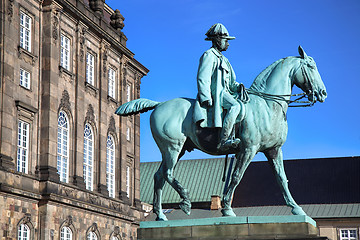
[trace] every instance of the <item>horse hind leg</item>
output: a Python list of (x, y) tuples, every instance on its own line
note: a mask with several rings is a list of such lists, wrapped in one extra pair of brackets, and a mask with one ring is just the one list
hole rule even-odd
[(164, 186), (165, 182), (165, 180), (162, 173), (163, 170), (162, 169), (163, 166), (162, 163), (158, 170), (154, 175), (154, 188), (153, 207), (153, 211), (157, 216), (156, 221), (167, 221), (167, 217), (165, 215), (162, 210), (162, 204), (161, 206), (162, 198), (162, 190)]
[(281, 148), (277, 149), (271, 149), (265, 152), (264, 152), (271, 166), (276, 177), (278, 183), (281, 189), (281, 191), (286, 203), (286, 205), (292, 208), (292, 211), (291, 211), (293, 215), (306, 215), (306, 214), (303, 210), (295, 201), (292, 196), (288, 187), (288, 181), (285, 172), (283, 162), (283, 157)]
[(180, 208), (188, 215), (190, 215), (191, 209), (191, 203), (187, 189), (182, 186), (180, 182), (176, 180), (173, 174), (176, 165), (180, 156), (181, 151), (182, 149), (182, 145), (180, 149), (178, 144), (178, 146), (177, 147), (169, 149), (164, 153), (163, 154), (163, 162), (164, 166), (162, 174), (163, 174), (164, 178), (175, 190), (180, 196), (182, 200), (179, 205)]

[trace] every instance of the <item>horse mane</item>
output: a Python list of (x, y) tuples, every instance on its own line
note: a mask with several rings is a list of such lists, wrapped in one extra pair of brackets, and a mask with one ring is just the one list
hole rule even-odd
[(290, 57), (286, 57), (288, 58), (282, 58), (276, 61), (263, 70), (255, 79), (253, 83), (250, 88), (250, 89), (258, 91), (262, 91), (265, 87), (264, 83), (277, 65), (281, 62)]

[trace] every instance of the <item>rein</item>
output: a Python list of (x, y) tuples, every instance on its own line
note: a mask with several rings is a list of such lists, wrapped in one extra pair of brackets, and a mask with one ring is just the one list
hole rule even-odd
[[(258, 96), (266, 100), (271, 100), (276, 102), (279, 104), (281, 103), (278, 101), (283, 101), (287, 103), (289, 107), (310, 107), (314, 105), (314, 102), (306, 101), (299, 101), (303, 98), (306, 97), (306, 93), (305, 92), (297, 94), (279, 95), (270, 94), (262, 92), (251, 90), (253, 89), (247, 89), (247, 92), (250, 94)], [(301, 96), (293, 100), (288, 100), (284, 98), (286, 97), (293, 97), (296, 96)], [(293, 103), (299, 104), (301, 105), (289, 105)]]
[[(274, 101), (280, 105), (281, 105), (279, 101), (283, 101), (287, 103), (289, 108), (290, 107), (311, 107), (313, 106), (315, 102), (307, 101), (300, 101), (300, 100), (308, 95), (304, 92), (299, 94), (276, 95), (262, 92), (251, 90), (253, 89), (246, 89), (246, 91), (250, 94), (252, 94), (260, 97), (266, 100), (269, 100)], [(307, 81), (307, 83), (311, 85), (308, 75), (302, 64), (301, 64), (299, 68), (295, 71), (295, 73), (301, 68), (303, 76)], [(286, 97), (293, 97), (296, 96), (301, 96), (293, 100), (288, 100), (284, 98)], [(293, 103), (298, 104), (300, 105), (289, 105)]]

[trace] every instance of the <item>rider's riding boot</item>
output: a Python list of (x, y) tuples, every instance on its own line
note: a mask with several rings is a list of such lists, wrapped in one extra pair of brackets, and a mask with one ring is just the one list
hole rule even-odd
[(225, 151), (231, 148), (236, 148), (234, 149), (238, 148), (239, 145), (241, 141), (239, 140), (241, 139), (235, 138), (233, 139), (231, 138), (226, 140), (221, 140), (220, 144), (218, 145), (218, 149), (222, 151)]

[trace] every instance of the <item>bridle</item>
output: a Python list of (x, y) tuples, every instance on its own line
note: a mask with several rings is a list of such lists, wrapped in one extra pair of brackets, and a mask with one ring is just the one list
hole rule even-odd
[[(309, 93), (305, 93), (305, 92), (297, 94), (293, 94), (277, 95), (261, 92), (250, 89), (246, 89), (246, 91), (250, 94), (258, 96), (266, 100), (276, 101), (275, 102), (282, 106), (280, 102), (286, 102), (288, 105), (288, 107), (311, 107), (314, 105), (315, 101), (300, 101), (300, 100), (305, 97), (310, 95), (308, 94), (313, 94), (312, 90), (313, 88), (308, 74), (304, 66), (306, 62), (302, 61), (301, 62), (299, 67), (294, 73), (294, 77), (300, 69), (305, 80), (305, 85), (309, 87)], [(291, 100), (286, 99), (286, 97), (299, 97), (294, 100), (289, 99)], [(289, 105), (291, 104), (298, 104), (296, 105)]]

